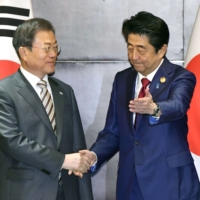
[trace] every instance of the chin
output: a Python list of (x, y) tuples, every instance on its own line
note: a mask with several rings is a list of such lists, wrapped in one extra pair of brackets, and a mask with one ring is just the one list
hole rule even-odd
[(55, 74), (55, 68), (51, 69), (50, 68), (47, 72), (48, 75), (51, 76)]
[(55, 74), (55, 70), (54, 72), (48, 73), (48, 76), (53, 76)]
[(139, 67), (135, 67), (134, 65), (134, 69), (138, 72), (142, 73), (143, 71), (144, 70)]

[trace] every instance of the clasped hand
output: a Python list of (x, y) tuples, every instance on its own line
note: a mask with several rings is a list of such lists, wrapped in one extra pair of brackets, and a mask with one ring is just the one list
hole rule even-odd
[(82, 150), (77, 153), (67, 154), (65, 155), (65, 159), (62, 168), (65, 169), (69, 170), (68, 174), (71, 175), (72, 173), (72, 172), (77, 176), (81, 177), (82, 178), (84, 173), (88, 173), (87, 172), (90, 168), (96, 161), (96, 156), (93, 152), (86, 150)]

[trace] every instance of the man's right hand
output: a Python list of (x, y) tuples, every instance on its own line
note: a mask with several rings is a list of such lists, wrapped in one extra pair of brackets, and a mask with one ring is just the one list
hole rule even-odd
[[(89, 161), (89, 168), (86, 170), (89, 170), (92, 165), (97, 161), (97, 158), (95, 153), (88, 150), (81, 150), (80, 152), (79, 150), (80, 156), (81, 154), (82, 159), (87, 161), (87, 165), (88, 163)], [(88, 171), (84, 172), (79, 170), (69, 170), (68, 174), (71, 175), (73, 173), (75, 174), (73, 175), (79, 176), (81, 178), (83, 177), (83, 173), (85, 173)]]
[(67, 154), (66, 153), (65, 158), (62, 168), (63, 169), (74, 171), (77, 171), (83, 174), (84, 173), (86, 173), (90, 168), (91, 163), (90, 159), (86, 156), (83, 156), (79, 153), (73, 153), (71, 154)]

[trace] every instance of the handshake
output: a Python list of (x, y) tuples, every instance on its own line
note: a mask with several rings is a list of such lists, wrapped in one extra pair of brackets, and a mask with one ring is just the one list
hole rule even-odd
[(87, 172), (90, 168), (96, 161), (97, 160), (96, 155), (95, 153), (88, 150), (82, 150), (77, 153), (67, 154), (65, 156), (64, 162), (62, 168), (63, 169), (69, 170), (68, 174), (70, 175), (73, 173), (81, 178), (82, 178), (84, 173), (88, 173)]

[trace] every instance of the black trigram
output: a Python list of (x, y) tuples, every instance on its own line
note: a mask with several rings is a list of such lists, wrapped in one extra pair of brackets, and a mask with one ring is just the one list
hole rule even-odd
[[(9, 6), (0, 6), (0, 13), (3, 14), (7, 14), (9, 16), (10, 13), (10, 17), (0, 17), (0, 25), (12, 26), (16, 27), (21, 24), (24, 20), (18, 19), (14, 19), (12, 15), (17, 15), (25, 17), (29, 17), (30, 10), (28, 9), (21, 8)], [(0, 26), (0, 36), (13, 37), (14, 32), (15, 30), (6, 29), (2, 29)]]

